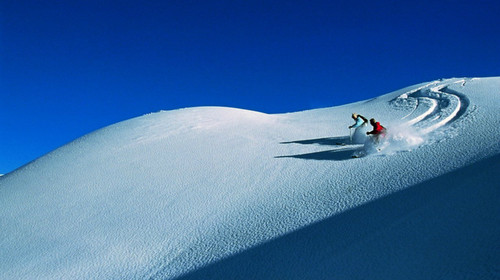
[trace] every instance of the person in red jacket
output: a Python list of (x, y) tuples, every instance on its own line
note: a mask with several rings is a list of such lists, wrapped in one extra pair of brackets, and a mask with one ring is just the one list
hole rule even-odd
[(386, 133), (386, 128), (384, 127), (378, 122), (373, 118), (371, 120), (370, 118), (370, 123), (373, 127), (373, 130), (366, 133), (368, 135), (373, 135), (374, 141), (374, 142), (378, 144), (381, 136), (384, 137)]

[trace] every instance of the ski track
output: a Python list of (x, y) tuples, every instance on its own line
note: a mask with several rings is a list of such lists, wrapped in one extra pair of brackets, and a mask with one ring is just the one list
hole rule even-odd
[[(463, 94), (449, 88), (451, 85), (458, 84), (464, 87), (469, 79), (442, 80), (437, 80), (403, 93), (389, 102), (392, 106), (399, 107), (410, 112), (401, 118), (403, 127), (411, 127), (415, 128), (417, 137), (427, 135), (456, 121), (462, 117), (467, 111), (470, 103), (468, 98)], [(343, 151), (357, 153), (366, 153), (366, 146), (362, 144), (354, 148), (352, 146), (347, 148), (342, 146), (334, 148), (334, 151), (339, 152)], [(396, 135), (397, 141), (401, 141), (401, 135)], [(408, 145), (416, 145), (409, 141)], [(409, 147), (404, 146), (406, 150)]]
[(417, 127), (421, 133), (426, 134), (430, 133), (444, 126), (457, 120), (466, 112), (469, 105), (469, 101), (467, 97), (456, 91), (449, 89), (449, 86), (456, 83), (461, 83), (461, 86), (465, 86), (466, 80), (462, 79), (451, 83), (442, 83), (435, 81), (399, 96), (394, 100), (415, 99), (415, 108), (406, 116), (401, 119), (405, 119), (409, 117), (414, 117), (405, 123), (405, 125)]

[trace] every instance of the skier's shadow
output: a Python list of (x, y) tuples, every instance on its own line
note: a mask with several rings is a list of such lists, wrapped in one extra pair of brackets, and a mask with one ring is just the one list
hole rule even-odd
[(345, 136), (341, 137), (336, 137), (324, 138), (301, 140), (285, 142), (280, 142), (280, 144), (315, 144), (333, 146), (339, 147), (339, 148), (325, 151), (310, 153), (293, 155), (279, 156), (274, 157), (276, 158), (297, 158), (301, 159), (324, 160), (332, 160), (339, 161), (353, 159), (353, 154), (358, 151), (362, 150), (362, 146), (361, 148), (360, 145), (354, 145), (350, 144), (350, 137)]
[(343, 144), (349, 144), (350, 142), (350, 137), (346, 136), (341, 136), (343, 137), (331, 137), (314, 139), (300, 140), (285, 142), (280, 142), (280, 144), (311, 144), (328, 145), (333, 146)]

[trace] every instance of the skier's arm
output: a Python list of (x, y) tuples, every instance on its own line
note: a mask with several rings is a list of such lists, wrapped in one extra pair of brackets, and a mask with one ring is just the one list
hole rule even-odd
[(348, 127), (350, 128), (357, 128), (361, 126), (364, 122), (363, 123), (359, 117), (356, 119), (355, 125), (354, 123), (352, 126)]
[(366, 118), (360, 115), (358, 116), (363, 119), (364, 123), (367, 123), (368, 121)]

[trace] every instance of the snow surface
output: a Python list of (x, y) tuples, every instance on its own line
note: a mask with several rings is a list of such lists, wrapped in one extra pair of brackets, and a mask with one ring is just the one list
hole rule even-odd
[[(500, 78), (439, 80), (408, 87), (371, 100), (335, 107), (285, 114), (271, 115), (233, 108), (199, 107), (154, 113), (112, 125), (80, 138), (0, 178), (0, 279), (500, 279), (500, 117)], [(364, 132), (355, 135), (360, 144), (351, 144), (348, 126), (353, 122), (350, 115), (354, 112), (379, 121), (390, 130), (379, 152), (365, 139)], [(360, 158), (352, 158), (352, 154), (368, 154)]]

